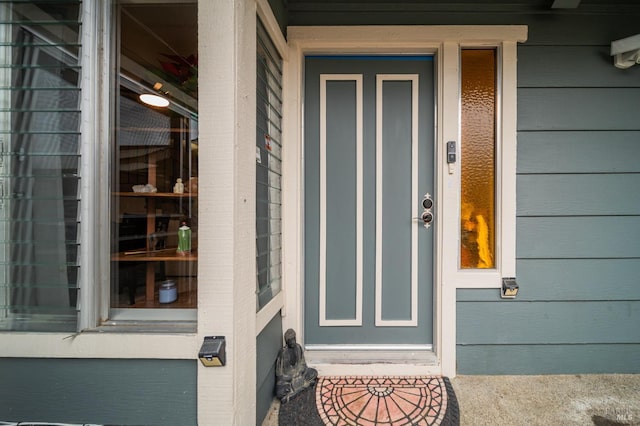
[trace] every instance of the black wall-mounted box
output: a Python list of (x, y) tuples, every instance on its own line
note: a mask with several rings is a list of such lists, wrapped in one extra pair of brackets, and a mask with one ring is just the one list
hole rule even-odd
[(216, 366), (224, 366), (226, 363), (226, 341), (224, 336), (206, 336), (199, 352), (199, 358), (203, 365), (207, 367)]

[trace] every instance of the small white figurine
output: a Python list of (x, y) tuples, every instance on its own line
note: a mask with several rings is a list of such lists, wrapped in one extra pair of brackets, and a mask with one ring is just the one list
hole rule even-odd
[(181, 178), (177, 178), (176, 184), (174, 186), (173, 192), (177, 194), (181, 194), (184, 193), (184, 185)]

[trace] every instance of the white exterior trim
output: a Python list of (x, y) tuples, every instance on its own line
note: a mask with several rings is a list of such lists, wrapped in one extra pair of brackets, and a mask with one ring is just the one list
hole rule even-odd
[(516, 178), (517, 156), (517, 43), (513, 41), (504, 41), (502, 44), (500, 61), (502, 74), (501, 85), (501, 125), (498, 130), (498, 136), (500, 141), (501, 153), (500, 163), (501, 169), (499, 180), (502, 195), (500, 209), (500, 218), (501, 268), (503, 277), (516, 277)]
[(320, 26), (288, 27), (287, 33), (290, 48), (294, 42), (306, 51), (317, 53), (345, 52), (352, 53), (375, 53), (390, 52), (401, 53), (409, 51), (413, 53), (432, 53), (433, 48), (439, 48), (441, 43), (449, 41), (464, 45), (482, 43), (488, 45), (497, 45), (505, 41), (516, 42), (525, 42), (527, 37), (527, 25), (488, 25), (484, 26), (448, 25), (425, 26), (421, 25), (405, 26), (392, 26), (373, 25), (369, 26)]
[(200, 30), (198, 35), (199, 67), (201, 78), (199, 82), (199, 115), (208, 119), (200, 121), (200, 163), (199, 180), (199, 253), (206, 253), (206, 260), (198, 261), (198, 313), (197, 342), (203, 342), (205, 336), (226, 336), (227, 365), (219, 368), (208, 368), (197, 362), (197, 391), (198, 425), (227, 424), (247, 425), (256, 423), (256, 309), (255, 216), (256, 42), (257, 3), (240, 0), (214, 2), (199, 0), (198, 5), (198, 21)]
[(1, 357), (44, 358), (135, 359), (195, 359), (202, 342), (193, 334), (164, 334), (124, 333), (92, 331), (74, 334), (70, 333), (51, 333), (15, 332), (2, 334), (2, 349), (0, 353)]
[[(456, 375), (456, 288), (468, 287), (477, 277), (466, 276), (458, 270), (459, 230), (459, 166), (446, 167), (446, 141), (459, 141), (459, 47), (470, 44), (500, 47), (503, 54), (501, 124), (499, 131), (502, 139), (502, 173), (499, 184), (504, 195), (500, 208), (500, 225), (504, 231), (500, 235), (501, 249), (499, 267), (503, 268), (492, 277), (480, 277), (483, 287), (496, 287), (499, 277), (515, 274), (515, 127), (516, 113), (515, 56), (517, 43), (527, 40), (527, 26), (310, 26), (312, 27), (288, 27), (289, 54), (284, 79), (285, 114), (284, 119), (284, 155), (288, 163), (283, 184), (286, 196), (285, 217), (283, 233), (287, 271), (286, 315), (283, 319), (283, 327), (297, 329), (300, 341), (304, 343), (303, 305), (304, 301), (303, 204), (303, 106), (304, 54), (369, 53), (392, 53), (435, 54), (437, 88), (436, 144), (435, 148), (436, 168), (435, 184), (438, 188), (435, 217), (440, 218), (436, 231), (436, 251), (434, 269), (434, 341), (438, 366), (418, 366), (420, 373), (443, 374), (451, 377)], [(361, 370), (369, 374), (390, 374), (389, 364), (375, 365), (345, 365), (345, 371), (352, 375)], [(409, 374), (402, 364), (402, 374)]]
[(417, 352), (418, 351), (433, 351), (433, 344), (382, 344), (378, 345), (374, 344), (309, 344), (304, 348), (308, 351), (325, 351), (329, 352), (358, 351), (384, 351), (388, 352), (411, 351)]
[(287, 60), (287, 51), (288, 53), (287, 43), (281, 31), (276, 18), (275, 17), (267, 0), (256, 0), (257, 11), (257, 15), (263, 24), (266, 30), (283, 61)]
[[(362, 218), (363, 208), (363, 80), (362, 74), (320, 74), (320, 115), (319, 119), (320, 141), (320, 172), (319, 183), (320, 189), (319, 222), (320, 229), (319, 238), (319, 326), (362, 326), (363, 264), (363, 222)], [(326, 149), (327, 142), (326, 131), (327, 127), (326, 114), (326, 93), (327, 81), (355, 81), (356, 85), (355, 101), (356, 107), (356, 132), (355, 136), (356, 166), (356, 261), (355, 269), (356, 274), (355, 317), (351, 319), (327, 319), (326, 312), (326, 255), (327, 251), (326, 218), (326, 207), (327, 173), (326, 166), (327, 154)]]
[(84, 176), (80, 181), (82, 202), (80, 206), (80, 216), (82, 220), (80, 224), (80, 263), (85, 267), (80, 268), (80, 305), (83, 309), (78, 317), (78, 328), (82, 330), (96, 326), (96, 296), (100, 290), (95, 284), (99, 281), (96, 265), (92, 258), (97, 253), (102, 254), (101, 247), (97, 242), (96, 235), (92, 230), (96, 228), (95, 223), (109, 223), (99, 221), (99, 197), (102, 191), (96, 191), (95, 186), (99, 178), (100, 162), (101, 157), (98, 153), (102, 145), (87, 141), (100, 140), (100, 86), (99, 81), (96, 77), (100, 69), (100, 58), (94, 52), (99, 51), (99, 45), (102, 34), (95, 28), (102, 28), (99, 24), (101, 15), (100, 8), (96, 3), (91, 3), (82, 8), (82, 22), (87, 24), (81, 26), (81, 40), (84, 48), (80, 50), (81, 56), (79, 60), (82, 66), (81, 100), (80, 104), (81, 116), (80, 130), (81, 138), (80, 170)]
[(285, 300), (283, 291), (280, 291), (264, 306), (257, 312), (256, 317), (256, 328), (255, 333), (257, 337), (261, 332), (278, 313), (281, 310)]
[(418, 186), (418, 161), (419, 151), (418, 128), (419, 106), (418, 97), (419, 90), (417, 74), (377, 74), (376, 79), (376, 232), (376, 260), (375, 283), (375, 325), (380, 327), (409, 326), (418, 326), (418, 239), (419, 225), (417, 221), (411, 220), (411, 311), (409, 320), (384, 320), (382, 316), (383, 274), (383, 240), (382, 236), (383, 228), (383, 120), (384, 115), (383, 106), (383, 81), (411, 81), (412, 85), (411, 150), (411, 211), (415, 211), (418, 204), (417, 190)]
[(434, 295), (436, 316), (436, 322), (434, 338), (437, 356), (441, 363), (443, 375), (456, 375), (456, 283), (450, 273), (452, 267), (457, 269), (458, 238), (460, 225), (459, 214), (460, 174), (456, 172), (458, 165), (454, 164), (453, 171), (446, 163), (446, 141), (458, 141), (459, 129), (458, 125), (459, 113), (459, 45), (456, 41), (443, 42), (438, 61), (438, 93), (447, 95), (438, 96), (437, 105), (441, 113), (435, 118), (438, 127), (437, 138), (436, 168), (440, 178), (435, 181), (439, 194), (436, 206), (438, 218), (436, 256), (436, 276), (442, 281), (436, 281), (436, 291)]

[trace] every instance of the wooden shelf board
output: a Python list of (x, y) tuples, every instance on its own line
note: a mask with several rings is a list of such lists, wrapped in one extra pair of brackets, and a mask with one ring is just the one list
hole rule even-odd
[(125, 197), (142, 197), (165, 198), (195, 198), (198, 196), (197, 193), (184, 193), (180, 194), (176, 193), (150, 192), (114, 192), (113, 195)]
[(188, 261), (197, 261), (197, 252), (193, 251), (187, 254), (178, 254), (174, 248), (170, 249), (155, 251), (146, 251), (142, 250), (138, 252), (123, 252), (112, 254), (112, 261), (171, 261), (175, 262)]

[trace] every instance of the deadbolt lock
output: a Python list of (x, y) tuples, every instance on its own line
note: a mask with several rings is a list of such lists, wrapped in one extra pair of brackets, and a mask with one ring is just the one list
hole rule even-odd
[(424, 225), (424, 227), (428, 229), (433, 221), (434, 217), (432, 211), (434, 203), (432, 198), (430, 194), (426, 193), (423, 197), (421, 203), (423, 210), (420, 218)]

